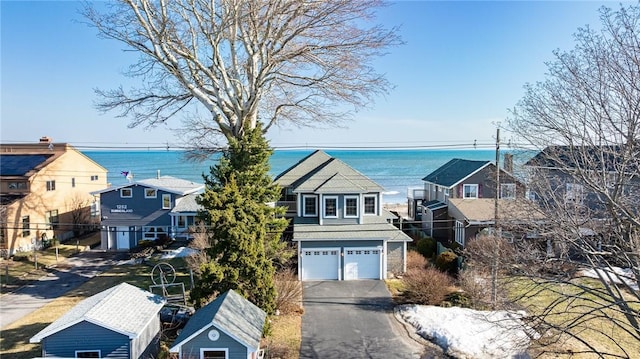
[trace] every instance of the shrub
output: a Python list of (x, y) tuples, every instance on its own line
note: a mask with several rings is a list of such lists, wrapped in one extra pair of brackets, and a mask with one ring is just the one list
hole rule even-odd
[(277, 272), (274, 279), (275, 282), (276, 298), (275, 302), (276, 308), (281, 314), (287, 314), (295, 312), (301, 312), (301, 307), (300, 303), (302, 298), (302, 290), (301, 283), (292, 269), (284, 269)]
[(425, 269), (427, 265), (427, 261), (426, 258), (419, 253), (413, 250), (409, 250), (407, 253), (407, 272), (411, 269)]
[(151, 247), (155, 245), (155, 241), (153, 240), (148, 240), (144, 239), (138, 241), (138, 245), (140, 248), (144, 248)]
[(404, 295), (407, 300), (413, 303), (427, 305), (440, 305), (445, 299), (447, 295), (451, 292), (452, 280), (450, 276), (432, 267), (423, 269), (415, 268), (408, 270), (403, 279), (405, 286), (405, 290)]
[(448, 250), (439, 254), (437, 258), (435, 264), (437, 268), (444, 272), (446, 272), (452, 275), (456, 275), (458, 270), (458, 265), (457, 261), (458, 257), (452, 250)]
[(436, 246), (436, 241), (433, 239), (429, 237), (425, 237), (418, 240), (417, 245), (417, 251), (421, 254), (426, 258), (432, 258), (435, 254), (437, 249)]

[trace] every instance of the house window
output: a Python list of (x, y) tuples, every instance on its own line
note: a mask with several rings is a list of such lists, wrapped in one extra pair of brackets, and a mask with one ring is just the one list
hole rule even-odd
[(357, 217), (358, 215), (358, 197), (356, 196), (345, 196), (344, 203), (344, 216), (345, 218), (350, 217)]
[(155, 189), (150, 188), (146, 188), (144, 194), (145, 192), (145, 198), (157, 198), (157, 190)]
[(464, 184), (463, 187), (463, 198), (478, 198), (478, 184)]
[(97, 181), (99, 177), (97, 176), (99, 175), (93, 175), (90, 177), (91, 181)]
[(162, 197), (162, 209), (171, 209), (171, 194), (163, 194)]
[(71, 184), (72, 188), (75, 188), (75, 178), (71, 178)]
[(368, 196), (364, 196), (364, 214), (374, 214), (374, 216), (377, 212), (377, 208), (376, 201), (377, 197), (374, 195), (366, 195)]
[(46, 190), (49, 191), (54, 191), (55, 189), (55, 180), (49, 180), (51, 181), (46, 181)]
[(582, 204), (584, 197), (584, 189), (583, 185), (574, 183), (567, 183), (566, 186), (565, 199), (565, 203)]
[(337, 217), (337, 204), (338, 198), (334, 196), (330, 196), (332, 197), (324, 197), (324, 217), (330, 218), (334, 218)]
[(58, 210), (52, 210), (46, 212), (46, 216), (48, 225), (50, 229), (56, 229), (59, 222)]
[(26, 237), (30, 235), (30, 217), (28, 216), (23, 216), (21, 221), (22, 223), (22, 237)]
[(305, 195), (304, 197), (303, 195), (303, 216), (307, 217), (316, 216), (317, 216), (317, 200), (316, 196), (309, 195)]
[(76, 350), (75, 353), (75, 357), (78, 358), (101, 358), (101, 351), (99, 350)]
[(206, 349), (204, 347), (201, 351), (200, 359), (227, 359), (227, 350), (225, 349)]
[(456, 221), (455, 224), (455, 241), (464, 247), (465, 243), (465, 230), (464, 225), (461, 221)]
[(149, 240), (153, 240), (162, 236), (167, 235), (167, 229), (166, 227), (144, 226), (143, 227), (143, 238)]
[(8, 189), (13, 190), (22, 190), (27, 188), (27, 183), (25, 182), (9, 182), (8, 185)]
[(185, 228), (186, 226), (186, 216), (178, 216), (177, 220), (177, 224), (179, 228)]
[(514, 183), (505, 183), (500, 185), (501, 194), (500, 192), (500, 198), (505, 199), (515, 199), (516, 197), (516, 184)]
[(132, 198), (132, 189), (130, 188), (123, 188), (121, 189), (120, 190), (120, 194), (121, 198)]
[(100, 208), (98, 200), (97, 200), (92, 203), (91, 204), (91, 217), (95, 217), (99, 216), (100, 212)]

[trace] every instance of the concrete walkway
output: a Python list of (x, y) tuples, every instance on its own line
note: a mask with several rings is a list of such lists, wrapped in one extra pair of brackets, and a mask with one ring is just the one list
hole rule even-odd
[(121, 258), (123, 254), (108, 253), (101, 251), (85, 251), (68, 258), (64, 269), (55, 270), (40, 279), (11, 292), (0, 296), (0, 329), (40, 308), (53, 300), (78, 287), (93, 277), (117, 264)]

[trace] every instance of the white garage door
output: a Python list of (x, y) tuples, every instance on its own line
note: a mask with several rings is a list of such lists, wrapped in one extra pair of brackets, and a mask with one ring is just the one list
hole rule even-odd
[(381, 279), (381, 271), (380, 267), (381, 263), (381, 250), (375, 247), (369, 248), (344, 248), (344, 252), (345, 280), (366, 279)]
[(339, 248), (320, 248), (318, 249), (303, 249), (301, 259), (302, 280), (335, 280), (339, 279), (339, 255), (340, 251)]

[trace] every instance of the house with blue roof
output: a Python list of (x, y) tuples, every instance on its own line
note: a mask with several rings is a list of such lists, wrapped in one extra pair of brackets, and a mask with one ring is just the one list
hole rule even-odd
[(30, 338), (30, 343), (40, 343), (42, 348), (42, 357), (61, 358), (98, 358), (131, 359), (155, 357), (159, 350), (159, 338), (161, 327), (159, 313), (165, 302), (164, 298), (126, 283), (122, 283), (83, 300), (55, 321)]
[(505, 202), (525, 197), (525, 185), (512, 174), (512, 159), (508, 154), (505, 159), (507, 169), (500, 169), (499, 180), (499, 186), (496, 186), (496, 166), (492, 162), (454, 158), (441, 166), (423, 178), (424, 186), (421, 198), (410, 198), (410, 207), (416, 208), (413, 212), (414, 218), (421, 221), (423, 231), (428, 235), (436, 239), (447, 242), (454, 241), (464, 246), (465, 243), (483, 229), (492, 226), (495, 222), (495, 200), (497, 196), (503, 208), (512, 208), (513, 204)]
[(219, 296), (213, 301), (196, 311), (191, 317), (174, 342), (170, 349), (170, 353), (177, 353), (179, 359), (255, 359), (262, 358), (262, 352), (260, 346), (266, 315), (264, 311), (234, 291), (230, 290)]
[(93, 192), (99, 199), (101, 206), (101, 248), (105, 250), (114, 250), (125, 251), (137, 246), (141, 240), (153, 240), (167, 238), (189, 238), (189, 230), (195, 223), (199, 206), (196, 202), (196, 197), (205, 189), (203, 184), (168, 176), (158, 176), (153, 178), (135, 181), (119, 186)]
[(0, 144), (0, 252), (4, 258), (20, 251), (29, 251), (40, 247), (53, 238), (64, 240), (94, 229), (99, 222), (99, 206), (90, 192), (107, 188), (107, 170), (67, 143), (57, 143), (46, 137), (42, 137), (38, 143)]
[(334, 280), (385, 279), (390, 274), (395, 275), (404, 273), (406, 269), (406, 257), (407, 243), (412, 239), (391, 223), (397, 217), (383, 208), (383, 188), (370, 179), (340, 160), (318, 149), (275, 177), (275, 182), (282, 187), (282, 195), (277, 205), (287, 207), (287, 217), (291, 219), (292, 241), (297, 242), (298, 250), (298, 275), (300, 280)]

